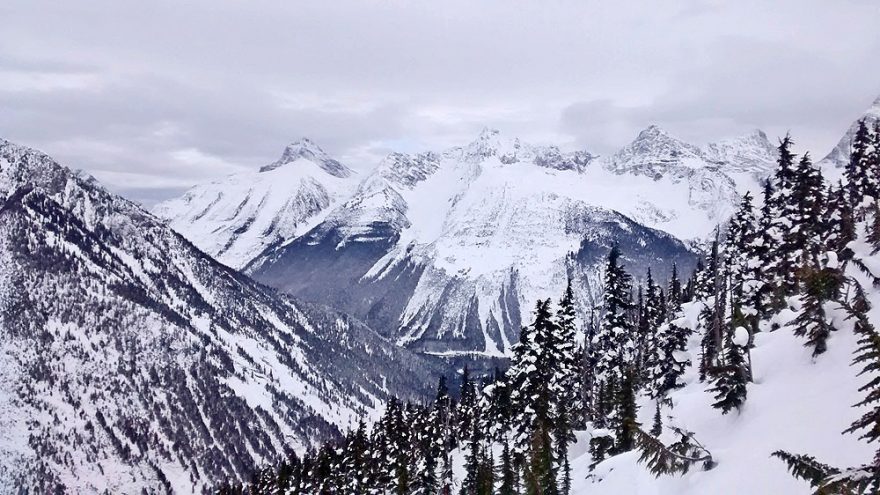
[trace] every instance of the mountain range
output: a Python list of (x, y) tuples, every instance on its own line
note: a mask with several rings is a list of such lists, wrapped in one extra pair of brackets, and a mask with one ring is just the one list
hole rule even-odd
[(0, 140), (0, 367), (3, 371), (0, 392), (0, 485), (12, 491), (51, 493), (58, 491), (128, 493), (162, 489), (177, 492), (199, 492), (224, 479), (247, 479), (255, 466), (275, 461), (356, 425), (359, 418), (376, 416), (390, 395), (421, 399), (434, 388), (425, 378), (441, 374), (440, 368), (382, 338), (355, 318), (282, 295), (213, 260), (150, 213), (102, 188), (93, 178), (70, 171), (38, 151)]
[[(154, 211), (199, 247), (262, 282), (304, 299), (319, 302), (354, 315), (396, 342), (417, 351), (445, 355), (473, 354), (505, 356), (537, 298), (560, 294), (569, 278), (579, 294), (583, 318), (601, 294), (602, 263), (611, 245), (618, 242), (632, 271), (644, 277), (649, 267), (663, 267), (654, 277), (664, 281), (674, 261), (684, 273), (691, 271), (698, 257), (691, 243), (710, 237), (713, 228), (727, 219), (746, 190), (756, 192), (775, 161), (775, 149), (762, 131), (700, 148), (682, 141), (653, 125), (617, 153), (603, 157), (585, 151), (565, 152), (554, 146), (536, 146), (485, 128), (473, 142), (438, 152), (392, 153), (362, 178), (357, 178), (335, 161), (308, 139), (289, 145), (280, 160), (257, 171), (194, 187), (180, 198), (159, 204)], [(247, 260), (240, 253), (260, 253)], [(239, 246), (233, 255), (227, 246)], [(264, 204), (252, 213), (254, 203)]]
[[(279, 160), (257, 170), (197, 187), (150, 212), (108, 191), (86, 174), (69, 170), (41, 152), (0, 139), (0, 370), (0, 485), (16, 491), (75, 492), (206, 491), (222, 479), (246, 480), (255, 467), (337, 436), (363, 418), (376, 418), (390, 396), (419, 401), (432, 394), (436, 378), (453, 370), (448, 361), (461, 356), (501, 357), (507, 354), (536, 299), (558, 295), (571, 279), (583, 319), (601, 296), (604, 257), (618, 243), (628, 270), (638, 275), (653, 267), (655, 279), (664, 280), (673, 261), (684, 275), (697, 263), (697, 244), (725, 221), (745, 191), (756, 191), (774, 163), (774, 147), (763, 132), (704, 146), (689, 145), (652, 125), (620, 151), (608, 156), (528, 144), (488, 129), (467, 145), (434, 152), (390, 154), (370, 172), (358, 174), (306, 139), (288, 146)], [(835, 169), (843, 156), (833, 150), (822, 164)], [(878, 119), (880, 101), (864, 117)]]

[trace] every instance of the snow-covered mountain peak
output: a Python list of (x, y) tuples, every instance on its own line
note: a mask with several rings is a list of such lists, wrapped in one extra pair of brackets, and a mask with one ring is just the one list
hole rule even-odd
[(478, 161), (491, 156), (507, 157), (515, 156), (517, 151), (522, 146), (518, 138), (510, 139), (502, 135), (498, 129), (484, 127), (475, 140), (470, 143), (463, 149), (465, 157), (469, 159)]
[(160, 217), (169, 220), (172, 227), (180, 232), (201, 249), (231, 267), (240, 268), (270, 245), (304, 233), (322, 221), (330, 209), (346, 199), (355, 191), (359, 178), (356, 173), (331, 157), (312, 141), (305, 138), (288, 145), (279, 160), (263, 167), (259, 171), (232, 175), (220, 180), (194, 186), (182, 196), (156, 205), (153, 212)]
[(874, 115), (875, 116), (880, 117), (880, 95), (878, 95), (878, 96), (874, 101), (872, 105), (868, 110), (866, 113), (870, 115)]
[(640, 132), (637, 137), (637, 140), (643, 140), (661, 138), (671, 138), (671, 136), (663, 129), (658, 125), (652, 124)]
[(0, 485), (22, 493), (202, 493), (223, 479), (247, 479), (255, 467), (306, 449), (312, 442), (333, 437), (365, 414), (375, 415), (387, 398), (402, 392), (418, 400), (427, 393), (425, 364), (349, 317), (288, 299), (217, 263), (136, 204), (107, 192), (99, 183), (61, 165), (39, 151), (0, 140), (0, 309), (0, 367), (3, 371), (0, 396)]
[(674, 137), (656, 125), (652, 125), (639, 133), (635, 140), (613, 155), (606, 159), (605, 167), (618, 174), (629, 173), (648, 176), (657, 179), (666, 175), (671, 171), (676, 172), (683, 168), (688, 169), (697, 168), (704, 164), (702, 151), (698, 147), (684, 142)]
[(880, 121), (880, 96), (878, 96), (867, 110), (853, 122), (837, 144), (819, 163), (831, 177), (840, 172), (835, 172), (836, 169), (841, 169), (849, 162), (850, 158), (852, 143), (859, 125), (860, 121), (864, 120), (868, 126), (873, 126), (876, 122)]
[(736, 172), (745, 172), (762, 175), (768, 174), (775, 164), (777, 150), (768, 138), (765, 132), (760, 129), (756, 129), (745, 135), (708, 144), (705, 149), (706, 159), (722, 167), (725, 171)]
[(260, 172), (268, 172), (301, 159), (307, 160), (316, 164), (327, 173), (336, 177), (345, 178), (350, 177), (354, 172), (343, 164), (330, 156), (318, 145), (310, 139), (304, 137), (288, 145), (284, 150), (280, 158), (276, 161), (270, 164), (261, 167)]

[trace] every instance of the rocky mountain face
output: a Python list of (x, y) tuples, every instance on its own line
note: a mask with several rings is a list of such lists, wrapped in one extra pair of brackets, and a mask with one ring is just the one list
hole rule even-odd
[[(354, 318), (284, 296), (211, 259), (157, 218), (136, 205), (107, 192), (92, 179), (69, 171), (42, 153), (0, 140), (0, 387), (0, 485), (14, 492), (50, 493), (55, 491), (129, 493), (145, 491), (199, 492), (224, 479), (245, 479), (253, 467), (337, 434), (361, 416), (375, 414), (389, 394), (419, 399), (429, 393), (438, 370), (422, 358), (388, 342)], [(348, 173), (331, 161), (327, 168), (338, 174)]]
[(746, 191), (759, 192), (761, 182), (771, 171), (775, 162), (776, 150), (762, 131), (757, 130), (745, 136), (709, 144), (703, 148), (683, 142), (656, 126), (650, 126), (639, 134), (634, 141), (615, 154), (600, 160), (602, 167), (631, 181), (631, 176), (650, 178), (654, 183), (635, 186), (632, 205), (616, 204), (614, 208), (649, 226), (665, 230), (683, 239), (704, 236), (717, 225), (727, 220)]
[[(701, 148), (681, 142), (653, 125), (613, 157), (596, 157), (584, 152), (564, 153), (553, 147), (533, 146), (486, 129), (472, 143), (440, 152), (390, 155), (362, 181), (353, 195), (331, 212), (313, 230), (286, 243), (267, 249), (244, 269), (256, 279), (302, 298), (322, 302), (357, 316), (402, 345), (423, 352), (445, 355), (466, 354), (505, 355), (537, 299), (560, 294), (567, 280), (572, 279), (586, 309), (599, 301), (604, 258), (613, 243), (620, 243), (629, 269), (642, 278), (649, 267), (669, 267), (674, 260), (685, 273), (693, 267), (697, 255), (671, 233), (687, 238), (701, 232), (706, 235), (735, 209), (741, 191), (758, 189), (759, 181), (773, 167), (773, 149), (763, 132)], [(669, 274), (654, 273), (661, 280)]]
[[(678, 140), (654, 125), (617, 153), (601, 158), (584, 151), (564, 152), (553, 146), (535, 146), (486, 128), (472, 143), (440, 152), (392, 153), (358, 183), (347, 197), (319, 212), (310, 231), (259, 229), (260, 246), (239, 251), (260, 254), (245, 263), (242, 257), (234, 263), (258, 280), (286, 292), (351, 313), (396, 342), (419, 351), (447, 355), (470, 353), (505, 355), (537, 299), (559, 295), (569, 277), (576, 284), (585, 309), (599, 301), (603, 256), (614, 242), (620, 242), (630, 270), (642, 278), (649, 267), (667, 267), (676, 260), (684, 273), (694, 265), (695, 255), (681, 240), (704, 239), (734, 211), (743, 191), (760, 191), (760, 181), (774, 166), (775, 149), (760, 130), (746, 136), (701, 147)], [(241, 222), (225, 222), (222, 214), (208, 221), (202, 211), (215, 211), (213, 199), (224, 196), (226, 204), (237, 205), (248, 197), (221, 182), (195, 188), (182, 198), (191, 214), (180, 214), (181, 199), (164, 204), (156, 211), (206, 252), (217, 252), (212, 232), (244, 229)], [(276, 209), (255, 209), (265, 225), (285, 225), (273, 219)], [(295, 188), (284, 194), (285, 182), (274, 182), (275, 195), (299, 197)], [(247, 245), (248, 234), (242, 234), (241, 246)], [(210, 195), (193, 193), (211, 188)]]
[(306, 138), (287, 146), (278, 160), (260, 168), (258, 172), (237, 174), (220, 180), (194, 187), (179, 198), (155, 206), (154, 213), (169, 220), (172, 227), (182, 233), (202, 250), (231, 267), (239, 269), (271, 245), (302, 235), (322, 220), (324, 215), (354, 191), (358, 178), (352, 170), (326, 154), (319, 146)]
[(850, 159), (852, 145), (858, 126), (859, 121), (864, 119), (869, 126), (873, 126), (876, 122), (880, 121), (880, 95), (866, 112), (852, 123), (840, 140), (830, 153), (823, 158), (819, 163), (827, 171), (833, 173), (835, 169), (843, 169)]

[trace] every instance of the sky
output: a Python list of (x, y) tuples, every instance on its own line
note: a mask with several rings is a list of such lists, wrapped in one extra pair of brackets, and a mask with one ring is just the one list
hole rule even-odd
[(470, 142), (485, 125), (530, 142), (608, 155), (628, 143), (646, 126), (656, 123), (674, 135), (697, 145), (763, 128), (772, 140), (790, 130), (800, 150), (824, 157), (848, 126), (880, 93), (880, 2), (873, 0), (757, 0), (571, 1), (557, 0), (331, 1), (153, 0), (149, 2), (4, 0), (0, 5), (0, 137), (43, 150), (71, 168), (86, 170), (113, 190), (148, 205), (179, 194), (193, 184), (260, 167), (278, 158), (287, 143), (306, 136), (353, 168), (367, 171), (389, 152), (435, 150)]

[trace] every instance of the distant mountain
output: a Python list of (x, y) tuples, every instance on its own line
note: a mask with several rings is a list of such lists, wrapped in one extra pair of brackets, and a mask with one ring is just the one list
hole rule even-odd
[[(707, 234), (740, 200), (732, 174), (747, 176), (752, 188), (758, 183), (750, 174), (772, 166), (772, 146), (753, 137), (714, 148), (714, 155), (679, 141), (653, 126), (640, 134), (634, 143), (610, 158), (597, 158), (585, 152), (564, 153), (553, 147), (532, 146), (517, 139), (505, 139), (498, 131), (486, 129), (472, 143), (440, 152), (389, 155), (360, 185), (354, 196), (327, 215), (323, 222), (307, 234), (264, 253), (246, 268), (256, 279), (309, 300), (320, 301), (363, 318), (373, 328), (382, 329), (401, 344), (420, 351), (447, 355), (464, 353), (505, 354), (518, 337), (518, 331), (537, 298), (560, 294), (568, 277), (575, 283), (583, 308), (591, 307), (600, 297), (603, 259), (614, 242), (621, 245), (631, 269), (642, 277), (650, 266), (667, 268), (676, 260), (683, 271), (691, 269), (696, 257), (680, 240), (648, 226), (675, 227), (677, 233), (692, 229)], [(746, 155), (752, 162), (734, 159)]]
[[(438, 371), (422, 359), (384, 340), (359, 321), (314, 305), (296, 302), (214, 261), (152, 215), (132, 203), (107, 192), (91, 178), (68, 171), (43, 153), (0, 140), (0, 371), (0, 486), (11, 492), (53, 493), (57, 491), (127, 493), (150, 491), (198, 492), (223, 479), (245, 479), (253, 467), (339, 434), (362, 414), (375, 415), (390, 394), (418, 399), (429, 393)], [(327, 164), (337, 175), (346, 169)]]
[(161, 203), (154, 208), (155, 214), (170, 221), (170, 225), (207, 253), (231, 267), (239, 269), (271, 245), (302, 235), (322, 220), (325, 214), (354, 191), (358, 181), (356, 173), (328, 155), (316, 144), (307, 138), (288, 145), (278, 160), (261, 168), (258, 172), (237, 174), (220, 180), (194, 187), (179, 198)]
[(835, 147), (818, 163), (827, 170), (841, 169), (848, 163), (850, 159), (852, 143), (858, 128), (858, 121), (864, 119), (869, 126), (873, 126), (876, 122), (880, 121), (880, 95), (870, 107), (857, 119), (852, 123)]
[[(776, 150), (762, 131), (757, 130), (745, 136), (709, 144), (704, 149), (679, 140), (657, 126), (650, 126), (639, 134), (635, 140), (615, 154), (598, 160), (601, 167), (619, 176), (618, 181), (611, 193), (597, 199), (596, 203), (613, 208), (648, 226), (664, 230), (682, 239), (706, 236), (714, 227), (728, 219), (744, 191), (760, 192), (760, 181), (769, 174), (775, 164)], [(588, 172), (587, 178), (595, 180)]]
[[(564, 152), (554, 146), (536, 146), (486, 128), (472, 143), (440, 152), (390, 153), (345, 199), (313, 216), (314, 228), (290, 235), (273, 228), (270, 239), (253, 246), (242, 236), (240, 253), (263, 252), (243, 266), (258, 280), (295, 295), (351, 313), (398, 342), (417, 350), (441, 354), (477, 353), (504, 355), (517, 337), (521, 321), (528, 316), (535, 299), (560, 293), (569, 276), (578, 286), (584, 309), (593, 305), (600, 294), (601, 259), (614, 242), (620, 243), (633, 271), (643, 276), (649, 266), (670, 266), (675, 259), (684, 271), (692, 267), (696, 256), (681, 240), (704, 239), (731, 215), (744, 190), (760, 191), (760, 181), (774, 165), (775, 151), (764, 133), (756, 131), (744, 137), (700, 147), (679, 140), (653, 125), (616, 154), (601, 158), (584, 151)], [(218, 215), (209, 221), (203, 220), (218, 196), (231, 206), (244, 202), (248, 195), (222, 181), (192, 189), (184, 198), (161, 205), (157, 213), (172, 220), (171, 225), (209, 252), (216, 252), (213, 232), (242, 231), (241, 222), (223, 220), (231, 215)], [(273, 180), (273, 193), (298, 198), (298, 188)], [(254, 209), (253, 217), (275, 218), (277, 208)], [(194, 215), (179, 215), (181, 200)], [(262, 181), (259, 173), (234, 179)], [(211, 189), (210, 195), (192, 193)]]

